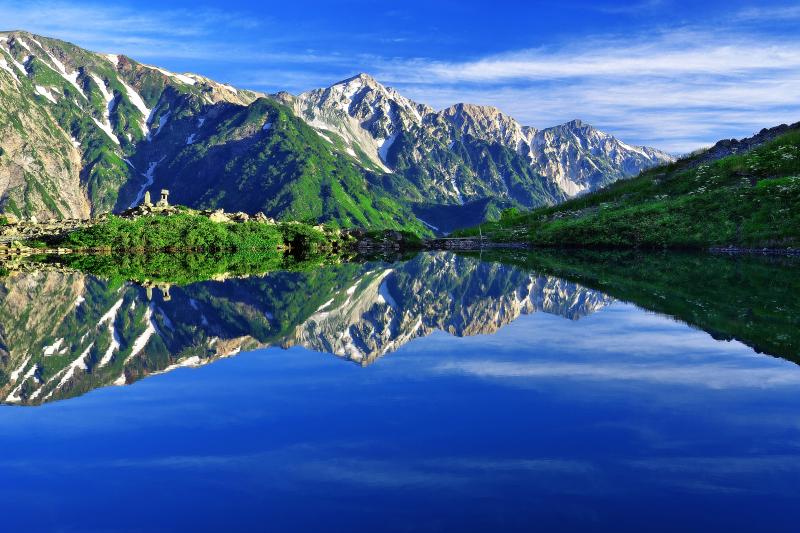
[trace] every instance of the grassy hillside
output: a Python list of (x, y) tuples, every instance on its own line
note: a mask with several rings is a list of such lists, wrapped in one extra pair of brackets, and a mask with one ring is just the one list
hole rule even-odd
[(71, 232), (62, 237), (54, 238), (50, 244), (75, 249), (143, 250), (151, 251), (168, 250), (225, 251), (253, 251), (279, 254), (278, 250), (290, 248), (295, 251), (321, 251), (340, 248), (348, 237), (334, 229), (314, 227), (296, 222), (273, 224), (251, 221), (239, 223), (225, 223), (212, 221), (207, 217), (187, 210), (176, 214), (151, 216), (132, 219), (111, 216), (104, 222)]
[[(157, 173), (152, 189), (169, 188), (175, 202), (200, 208), (223, 208), (229, 211), (264, 212), (270, 216), (285, 220), (321, 221), (344, 227), (356, 226), (410, 230), (422, 234), (429, 233), (409, 209), (387, 191), (379, 176), (358, 167), (350, 158), (331, 152), (325, 140), (283, 105), (265, 98), (260, 98), (247, 107), (232, 105), (221, 106), (212, 113), (208, 113), (202, 127), (198, 128), (193, 117), (173, 119), (158, 137), (158, 152), (141, 155), (139, 161), (157, 162), (167, 154)], [(121, 197), (130, 198), (136, 187), (131, 183)], [(187, 144), (186, 140), (191, 134), (194, 142)]]
[[(800, 247), (800, 130), (794, 129), (755, 149), (708, 163), (698, 164), (701, 156), (688, 157), (672, 164), (651, 169), (630, 180), (618, 182), (598, 192), (577, 198), (557, 206), (525, 212), (506, 210), (498, 221), (482, 224), (482, 233), (498, 241), (524, 241), (541, 246), (674, 248), (703, 248), (720, 245), (732, 245), (744, 247)], [(478, 228), (460, 231), (458, 235), (477, 235)]]

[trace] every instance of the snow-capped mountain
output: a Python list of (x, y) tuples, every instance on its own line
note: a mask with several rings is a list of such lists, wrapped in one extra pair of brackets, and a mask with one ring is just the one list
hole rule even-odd
[(578, 120), (541, 130), (521, 125), (515, 120), (492, 107), (466, 104), (458, 104), (444, 110), (444, 114), (461, 132), (492, 142), (500, 143), (513, 149), (526, 158), (537, 172), (554, 179), (568, 197), (596, 189), (616, 180), (635, 175), (647, 168), (673, 161), (673, 157), (666, 153), (649, 147), (631, 146)]
[[(393, 169), (389, 154), (394, 143), (402, 133), (412, 138), (412, 160), (419, 161), (442, 146), (456, 154), (456, 145), (465, 135), (508, 148), (523, 157), (538, 174), (554, 180), (567, 197), (598, 188), (615, 180), (634, 175), (644, 169), (674, 160), (673, 156), (655, 149), (629, 145), (578, 120), (541, 130), (521, 124), (494, 107), (460, 103), (438, 112), (431, 107), (411, 101), (392, 88), (383, 86), (368, 74), (360, 74), (323, 89), (317, 89), (292, 97), (283, 93), (279, 95), (310, 125), (323, 133), (332, 132), (340, 136), (347, 152), (353, 156), (364, 154), (372, 162), (387, 170)], [(481, 191), (472, 189), (457, 169), (440, 165), (428, 170), (434, 173), (442, 171), (442, 183), (452, 183), (451, 190), (460, 202), (481, 198)], [(470, 191), (465, 195), (461, 193), (461, 188)], [(443, 197), (450, 196), (446, 190)]]
[(370, 364), (380, 357), (396, 350), (413, 339), (426, 336), (437, 330), (460, 336), (490, 334), (526, 314), (544, 312), (575, 320), (599, 310), (614, 301), (606, 295), (557, 278), (536, 274), (500, 264), (484, 263), (449, 253), (440, 253), (418, 257), (399, 267), (367, 272), (342, 293), (343, 297), (328, 301), (298, 327), (292, 341), (315, 350), (329, 352), (362, 365)]
[(434, 225), (460, 226), (497, 214), (502, 207), (550, 205), (671, 158), (657, 150), (630, 146), (578, 122), (542, 130), (526, 127), (491, 107), (460, 104), (440, 112), (411, 100), (365, 74), (295, 96), (284, 93), (269, 95), (237, 88), (191, 73), (176, 73), (120, 55), (95, 53), (59, 40), (22, 32), (0, 32), (0, 157), (0, 211), (41, 218), (85, 217), (125, 209), (141, 200), (146, 190), (171, 189), (173, 201), (190, 206), (265, 213), (271, 217), (336, 221), (341, 224), (425, 230), (418, 216), (440, 215)]
[(278, 93), (277, 97), (291, 105), (297, 114), (326, 137), (325, 132), (333, 132), (345, 141), (347, 153), (357, 158), (357, 149), (372, 162), (386, 171), (391, 171), (386, 163), (389, 150), (400, 133), (420, 127), (425, 116), (435, 112), (432, 108), (413, 102), (401, 95), (395, 90), (382, 85), (369, 75), (360, 74), (324, 89), (316, 89), (294, 97), (285, 93)]

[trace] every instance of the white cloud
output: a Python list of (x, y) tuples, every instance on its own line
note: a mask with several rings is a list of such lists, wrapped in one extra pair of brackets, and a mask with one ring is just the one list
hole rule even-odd
[(634, 381), (674, 385), (683, 385), (715, 389), (746, 388), (769, 388), (800, 385), (800, 373), (788, 372), (782, 367), (753, 368), (744, 366), (738, 367), (722, 363), (712, 363), (673, 365), (654, 363), (617, 363), (594, 361), (587, 363), (553, 362), (546, 361), (512, 362), (486, 360), (482, 361), (448, 361), (437, 366), (435, 371), (445, 373), (457, 372), (489, 379), (535, 379), (554, 378), (587, 381), (621, 382)]
[[(248, 15), (232, 10), (174, 9), (139, 11), (124, 7), (45, 0), (10, 6), (0, 0), (0, 18), (4, 24), (68, 40), (97, 51), (121, 53), (178, 71), (195, 69), (213, 77), (221, 71), (226, 81), (257, 90), (298, 92), (332, 83), (364, 70), (420, 101), (441, 108), (459, 102), (494, 105), (525, 124), (542, 128), (578, 117), (629, 142), (654, 146), (680, 154), (725, 138), (747, 136), (764, 127), (800, 120), (800, 102), (796, 89), (800, 76), (800, 36), (795, 32), (774, 30), (800, 17), (800, 8), (793, 6), (747, 8), (695, 26), (688, 25), (634, 30), (624, 35), (579, 35), (568, 41), (458, 61), (444, 61), (432, 58), (382, 57), (372, 45), (383, 37), (379, 33), (347, 36), (347, 42), (364, 42), (364, 54), (343, 53), (338, 44), (346, 37), (332, 30), (287, 32), (280, 22)], [(662, 2), (645, 0), (618, 8), (629, 13), (657, 10)], [(231, 30), (252, 31), (253, 39), (225, 39)], [(314, 34), (318, 50), (306, 49), (308, 34)], [(331, 46), (321, 46), (327, 37)]]
[(765, 21), (769, 22), (793, 20), (800, 18), (800, 6), (794, 5), (789, 5), (785, 6), (770, 6), (748, 7), (736, 13), (733, 18), (742, 21)]
[(418, 59), (411, 61), (388, 61), (378, 65), (377, 77), (438, 108), (460, 101), (493, 105), (529, 125), (542, 128), (578, 117), (634, 143), (650, 144), (675, 152), (685, 152), (723, 138), (749, 135), (763, 127), (800, 120), (800, 101), (796, 89), (800, 76), (800, 38), (785, 35), (772, 37), (743, 26), (734, 31), (724, 25), (716, 30), (677, 28), (637, 35), (582, 38), (573, 43), (506, 53), (460, 62), (447, 62)]

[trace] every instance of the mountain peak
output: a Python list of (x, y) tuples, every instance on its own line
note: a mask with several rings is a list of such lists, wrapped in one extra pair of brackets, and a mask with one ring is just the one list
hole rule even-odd
[(586, 127), (591, 128), (592, 126), (586, 123), (582, 120), (578, 118), (572, 120), (565, 123), (564, 126), (575, 129), (578, 129)]
[(366, 73), (359, 73), (351, 77), (340, 81), (332, 85), (345, 85), (350, 84), (353, 82), (360, 82), (366, 85), (374, 87), (377, 86), (384, 86), (370, 75)]

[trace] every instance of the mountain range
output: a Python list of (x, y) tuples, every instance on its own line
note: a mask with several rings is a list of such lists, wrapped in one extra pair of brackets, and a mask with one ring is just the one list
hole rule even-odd
[(337, 224), (447, 231), (497, 215), (503, 206), (534, 207), (554, 204), (673, 159), (669, 154), (647, 147), (631, 146), (578, 120), (540, 130), (523, 125), (493, 107), (460, 103), (440, 111), (411, 100), (365, 74), (295, 96), (284, 92), (271, 95), (233, 87), (195, 74), (178, 74), (119, 55), (95, 53), (59, 40), (18, 31), (0, 33), (0, 209), (22, 216), (45, 218), (87, 217), (124, 209), (141, 201), (145, 191), (168, 188), (174, 202), (196, 207), (263, 213), (273, 217), (333, 222)]

